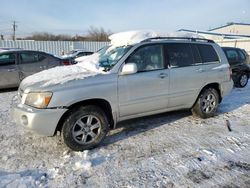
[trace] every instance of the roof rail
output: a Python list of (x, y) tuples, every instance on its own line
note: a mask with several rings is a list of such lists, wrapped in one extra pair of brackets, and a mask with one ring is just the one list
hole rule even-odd
[(155, 37), (151, 38), (148, 38), (140, 42), (148, 42), (154, 40), (181, 40), (185, 39), (183, 40), (198, 41), (205, 41), (210, 43), (214, 43), (214, 41), (209, 39), (199, 38), (194, 38), (190, 37), (192, 38), (186, 37)]

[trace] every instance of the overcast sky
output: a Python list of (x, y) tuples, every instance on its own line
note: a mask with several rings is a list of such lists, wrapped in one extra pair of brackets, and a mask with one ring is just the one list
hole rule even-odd
[(147, 29), (151, 29), (165, 31), (174, 31), (183, 28), (196, 30), (206, 30), (223, 25), (229, 22), (237, 22), (250, 23), (250, 0), (162, 0), (1, 0), (0, 23), (0, 32), (6, 35), (11, 34), (11, 25), (13, 20), (17, 21), (17, 36), (21, 36), (29, 34), (33, 32), (49, 32), (57, 34), (62, 33), (67, 33), (72, 35), (79, 34), (84, 34), (90, 26), (101, 27), (112, 32), (116, 32), (128, 30)]

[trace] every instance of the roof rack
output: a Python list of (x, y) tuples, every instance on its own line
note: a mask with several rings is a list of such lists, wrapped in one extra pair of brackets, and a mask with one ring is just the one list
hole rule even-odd
[(214, 41), (209, 39), (199, 38), (194, 38), (190, 37), (192, 38), (186, 37), (155, 37), (151, 38), (148, 38), (140, 42), (148, 42), (154, 40), (182, 40), (197, 41), (205, 41), (210, 43), (214, 43)]

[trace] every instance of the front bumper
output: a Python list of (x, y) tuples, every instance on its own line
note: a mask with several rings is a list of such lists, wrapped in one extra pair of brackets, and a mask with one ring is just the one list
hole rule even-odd
[(11, 113), (14, 120), (17, 125), (20, 125), (25, 127), (39, 134), (47, 136), (53, 136), (55, 132), (58, 123), (63, 114), (68, 110), (66, 109), (38, 109), (19, 104), (18, 106), (13, 108)]

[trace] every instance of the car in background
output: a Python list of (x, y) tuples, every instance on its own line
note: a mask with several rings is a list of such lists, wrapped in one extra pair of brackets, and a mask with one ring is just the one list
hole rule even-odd
[(65, 65), (70, 65), (71, 63), (72, 62), (68, 59), (63, 59), (47, 53), (39, 51), (28, 50), (18, 49), (2, 49), (4, 50), (0, 50), (0, 89), (2, 89), (18, 87), (21, 81), (26, 77), (30, 75), (41, 71), (47, 69), (58, 66)]
[(71, 58), (73, 60), (79, 57), (90, 55), (94, 53), (94, 52), (84, 50), (76, 49), (77, 50), (73, 50), (62, 56), (64, 58)]
[(224, 51), (229, 63), (232, 70), (232, 75), (235, 87), (239, 87), (242, 88), (246, 86), (248, 82), (250, 75), (249, 56), (244, 49), (237, 48), (231, 47), (222, 47), (223, 51)]

